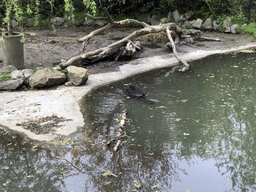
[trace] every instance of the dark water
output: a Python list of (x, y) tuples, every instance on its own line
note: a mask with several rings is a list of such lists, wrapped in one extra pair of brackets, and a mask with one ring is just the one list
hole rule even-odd
[[(0, 191), (134, 191), (210, 192), (221, 191), (256, 191), (256, 143), (255, 78), (256, 68), (255, 53), (241, 53), (237, 54), (212, 56), (202, 60), (191, 63), (191, 70), (184, 73), (180, 72), (169, 73), (170, 69), (159, 70), (127, 79), (99, 89), (85, 98), (82, 109), (87, 126), (80, 129), (74, 134), (67, 138), (62, 138), (57, 142), (40, 145), (22, 136), (9, 133), (0, 128), (0, 148), (1, 152), (0, 163), (1, 168), (0, 183)], [(115, 128), (119, 122), (119, 115), (124, 107), (128, 112), (125, 128), (126, 134), (121, 150), (114, 152), (103, 143), (113, 137)], [(125, 87), (131, 83), (136, 84), (143, 89), (148, 99), (157, 99), (157, 104), (128, 97), (125, 93)]]

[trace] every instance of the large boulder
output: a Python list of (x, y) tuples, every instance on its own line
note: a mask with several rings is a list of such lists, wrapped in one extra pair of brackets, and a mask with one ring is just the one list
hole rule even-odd
[(14, 90), (18, 89), (23, 85), (24, 81), (24, 79), (22, 78), (14, 80), (3, 81), (5, 82), (0, 82), (0, 91), (10, 90)]
[(34, 24), (36, 20), (36, 18), (27, 18), (26, 21), (28, 24), (34, 25)]
[(73, 66), (69, 66), (68, 68), (67, 66), (67, 71), (68, 71), (67, 75), (70, 82), (72, 82), (73, 85), (78, 86), (85, 84), (88, 78), (88, 73), (87, 69), (79, 67)]
[(187, 13), (181, 15), (179, 20), (184, 22), (184, 21), (188, 20), (191, 16), (191, 14)]
[(22, 72), (24, 77), (27, 78), (31, 77), (32, 75), (33, 70), (31, 69), (23, 69)]
[(187, 31), (187, 35), (190, 35), (191, 36), (193, 40), (197, 40), (200, 39), (200, 38), (202, 34), (203, 33), (199, 30), (194, 29), (190, 29), (188, 30)]
[(94, 20), (92, 19), (86, 19), (83, 24), (83, 26), (92, 26), (94, 24)]
[(213, 29), (214, 31), (218, 31), (219, 29), (219, 21), (215, 20), (213, 22)]
[(18, 22), (14, 19), (11, 20), (12, 26), (14, 28), (18, 27)]
[(65, 74), (61, 72), (56, 70), (52, 70), (45, 68), (46, 69), (39, 70), (29, 78), (29, 83), (32, 88), (38, 88), (54, 86), (62, 84), (66, 81), (66, 76)]
[(190, 21), (185, 21), (183, 25), (186, 29), (188, 29), (193, 28), (193, 27)]
[(108, 22), (104, 20), (97, 20), (96, 23), (99, 27), (102, 27), (108, 24)]
[(236, 24), (235, 24), (231, 26), (231, 32), (232, 34), (236, 34), (237, 32), (238, 25)]
[(225, 34), (226, 33), (230, 33), (231, 31), (232, 22), (230, 17), (227, 17), (223, 22), (223, 26)]
[(12, 79), (15, 79), (24, 78), (23, 72), (20, 70), (16, 70), (12, 72), (11, 75)]
[(14, 66), (12, 65), (6, 65), (8, 66), (1, 67), (0, 70), (0, 76), (4, 73), (5, 73), (11, 72), (16, 70), (18, 69)]
[(213, 30), (212, 22), (210, 18), (209, 18), (204, 22), (203, 27), (205, 30)]
[(160, 23), (168, 23), (169, 22), (167, 18), (161, 18), (160, 21)]
[(61, 17), (55, 17), (53, 20), (53, 24), (57, 26), (58, 26), (62, 25), (65, 21), (65, 19)]
[(173, 22), (174, 20), (172, 16), (172, 12), (169, 12), (167, 17), (168, 21), (169, 22)]
[(201, 29), (202, 25), (202, 21), (203, 23), (202, 19), (198, 18), (193, 25), (193, 27), (197, 29)]
[(180, 21), (180, 16), (181, 18), (180, 12), (179, 14), (178, 10), (175, 10), (172, 14), (173, 18), (176, 23)]
[(151, 25), (159, 25), (160, 22), (157, 20), (156, 21), (156, 16), (154, 15), (150, 16), (149, 15), (146, 22), (150, 24)]

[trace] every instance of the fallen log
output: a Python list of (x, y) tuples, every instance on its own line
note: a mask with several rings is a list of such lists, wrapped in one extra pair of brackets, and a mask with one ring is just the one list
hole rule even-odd
[(202, 36), (200, 36), (198, 40), (205, 41), (218, 41), (216, 42), (222, 41), (218, 38), (214, 38)]
[(116, 126), (115, 131), (115, 137), (107, 142), (106, 144), (109, 146), (112, 144), (110, 143), (116, 142), (114, 147), (113, 150), (116, 151), (118, 150), (122, 142), (122, 138), (125, 134), (124, 133), (124, 126), (127, 114), (127, 110), (125, 109), (123, 109), (120, 115), (120, 121), (118, 125)]
[[(155, 26), (151, 26), (144, 22), (142, 22), (132, 19), (128, 19), (116, 22), (111, 17), (106, 8), (105, 10), (107, 17), (96, 18), (88, 14), (87, 13), (87, 17), (91, 18), (96, 20), (99, 19), (107, 20), (109, 23), (105, 26), (101, 28), (94, 31), (80, 39), (79, 40), (80, 42), (84, 42), (81, 51), (82, 53), (79, 55), (71, 58), (67, 60), (62, 60), (62, 63), (60, 65), (61, 68), (65, 68), (79, 60), (86, 60), (85, 64), (89, 64), (93, 62), (99, 61), (105, 58), (114, 57), (116, 61), (122, 58), (127, 57), (132, 57), (134, 53), (141, 48), (133, 42), (137, 37), (151, 33), (155, 33), (164, 32), (167, 28), (172, 32), (167, 32), (168, 38), (172, 36), (175, 38), (175, 43), (180, 43), (182, 38), (182, 34), (186, 31), (181, 27), (179, 27), (176, 23), (172, 23), (162, 24)], [(109, 45), (87, 53), (83, 53), (85, 45), (89, 43), (87, 42), (95, 35), (108, 29), (112, 27), (119, 27), (127, 25), (127, 24), (131, 25), (132, 24), (137, 25), (143, 27), (143, 28), (135, 31), (126, 37), (116, 42)], [(174, 52), (176, 58), (180, 61), (188, 68), (188, 64), (178, 56), (173, 40), (171, 41)]]
[[(90, 60), (90, 56), (98, 59), (99, 60), (105, 58), (112, 53), (119, 53), (120, 50), (125, 49), (121, 47), (126, 47), (126, 50), (131, 44), (135, 45), (136, 44), (131, 41), (137, 38), (137, 37), (151, 33), (158, 33), (166, 30), (166, 26), (170, 29), (175, 31), (177, 25), (174, 23), (170, 23), (168, 24), (164, 24), (156, 26), (148, 26), (148, 25), (144, 28), (135, 31), (126, 37), (120, 40), (105, 47), (86, 53), (84, 53), (66, 60), (60, 64), (60, 67), (63, 68), (67, 67), (71, 65), (77, 61), (77, 60), (88, 59)], [(89, 40), (92, 36), (92, 33), (88, 34), (90, 35), (84, 37), (83, 40), (85, 41)], [(121, 57), (116, 57), (116, 60), (120, 58)], [(131, 23), (135, 20), (130, 20)], [(177, 44), (180, 41), (178, 40)], [(172, 33), (175, 34), (176, 36), (176, 33)]]
[(184, 64), (182, 65), (186, 66), (182, 69), (185, 70), (189, 68), (189, 64), (184, 60), (181, 58), (180, 57), (177, 52), (176, 49), (174, 42), (171, 35), (171, 32), (167, 26), (166, 29), (167, 35), (171, 43), (171, 44), (173, 51), (174, 54), (177, 59), (182, 63)]

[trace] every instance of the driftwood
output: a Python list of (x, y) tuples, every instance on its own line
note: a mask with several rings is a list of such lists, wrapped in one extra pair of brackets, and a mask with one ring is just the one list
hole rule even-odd
[(214, 38), (202, 36), (199, 38), (199, 40), (204, 41), (218, 41), (216, 42), (222, 41), (218, 38)]
[(115, 137), (109, 141), (108, 140), (107, 144), (109, 147), (111, 143), (115, 142), (115, 146), (114, 146), (113, 150), (116, 151), (118, 150), (122, 142), (122, 138), (124, 135), (124, 126), (126, 118), (127, 112), (127, 110), (125, 109), (123, 109), (120, 115), (120, 121), (116, 128), (115, 129)]
[(183, 63), (184, 67), (185, 65), (184, 69), (187, 69), (189, 66), (187, 62), (181, 58), (180, 57), (177, 52), (176, 49), (174, 42), (171, 35), (171, 32), (168, 27), (166, 27), (166, 31), (169, 39), (170, 40), (174, 55), (175, 55), (178, 60), (182, 63)]
[[(79, 60), (88, 61), (88, 63), (93, 63), (105, 58), (114, 58), (116, 61), (121, 58), (126, 57), (132, 57), (134, 53), (140, 49), (139, 42), (132, 43), (137, 37), (151, 33), (158, 33), (163, 31), (167, 31), (167, 34), (169, 38), (173, 36), (175, 39), (175, 43), (180, 43), (182, 36), (185, 32), (185, 30), (177, 25), (176, 23), (172, 23), (162, 24), (155, 26), (151, 26), (144, 22), (142, 22), (132, 19), (128, 19), (120, 21), (114, 21), (108, 13), (106, 9), (105, 10), (107, 17), (99, 17), (101, 18), (90, 16), (92, 15), (87, 14), (87, 17), (97, 20), (97, 19), (106, 20), (109, 22), (107, 25), (101, 28), (94, 31), (80, 39), (78, 41), (83, 42), (83, 46), (81, 50), (83, 53), (84, 47), (89, 41), (93, 36), (108, 29), (112, 27), (118, 27), (126, 25), (131, 24), (143, 27), (143, 28), (135, 31), (126, 37), (116, 42), (105, 47), (99, 48), (99, 49), (78, 55), (67, 60), (62, 60), (62, 63), (60, 65), (61, 68), (64, 68), (75, 63), (75, 62)], [(175, 56), (179, 61), (183, 63), (186, 68), (188, 68), (188, 64), (178, 56), (174, 43), (170, 43), (172, 47), (175, 52)], [(168, 32), (167, 29), (170, 31), (172, 32)]]

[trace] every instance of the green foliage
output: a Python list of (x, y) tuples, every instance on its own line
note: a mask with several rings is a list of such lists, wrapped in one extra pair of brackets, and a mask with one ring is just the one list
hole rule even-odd
[(222, 15), (221, 15), (218, 17), (219, 23), (220, 21), (219, 26), (219, 30), (222, 32), (224, 32), (223, 22), (226, 18), (228, 16), (224, 14)]
[(8, 72), (1, 74), (0, 78), (0, 82), (2, 82), (12, 79), (11, 76), (12, 71), (10, 69)]
[(78, 25), (82, 25), (85, 20), (85, 17), (84, 12), (74, 12), (74, 17), (76, 21), (77, 26)]
[(43, 69), (42, 67), (34, 67), (36, 68), (32, 68), (32, 74), (35, 74), (36, 72), (37, 71)]
[(58, 67), (57, 70), (65, 74), (67, 74), (68, 73), (67, 68), (63, 68), (59, 67), (59, 65), (56, 66)]
[(256, 37), (256, 24), (254, 23), (252, 23), (252, 24), (244, 26), (241, 30), (244, 32), (249, 34), (255, 37)]
[(117, 15), (124, 15), (127, 17), (133, 18), (140, 14), (146, 13), (151, 14), (151, 11), (159, 7), (161, 1), (149, 0), (95, 0), (95, 2), (97, 9), (97, 15), (101, 15), (102, 16), (105, 14), (103, 10), (103, 6), (107, 8), (109, 13), (114, 16)]

